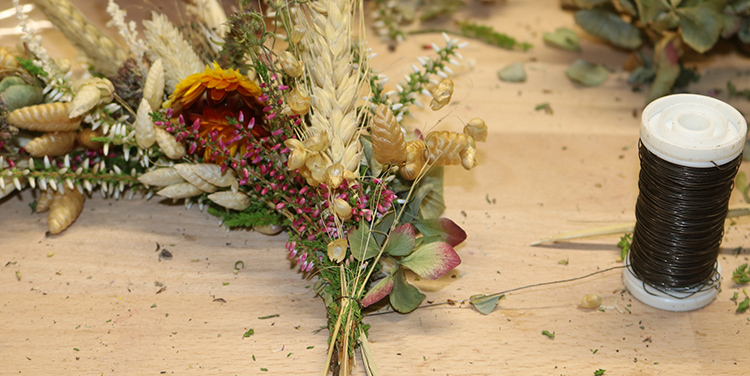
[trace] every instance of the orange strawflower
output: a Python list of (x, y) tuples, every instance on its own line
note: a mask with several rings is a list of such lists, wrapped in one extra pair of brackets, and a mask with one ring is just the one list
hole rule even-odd
[[(250, 132), (256, 139), (271, 135), (265, 128), (266, 121), (264, 96), (259, 86), (253, 81), (242, 75), (238, 70), (222, 69), (215, 61), (212, 67), (207, 66), (203, 72), (190, 75), (179, 83), (166, 105), (173, 110), (173, 120), (177, 120), (181, 114), (188, 124), (194, 124), (194, 136), (200, 140), (199, 148), (203, 150), (205, 162), (221, 163), (229, 156), (234, 156), (239, 149), (242, 153), (254, 140), (241, 136), (240, 127), (250, 128)], [(242, 120), (242, 124), (230, 123), (227, 119)], [(195, 146), (190, 149), (196, 151)]]

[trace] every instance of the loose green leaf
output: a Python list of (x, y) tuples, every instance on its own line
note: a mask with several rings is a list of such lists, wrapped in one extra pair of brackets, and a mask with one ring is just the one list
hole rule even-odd
[(546, 330), (543, 330), (542, 333), (542, 335), (544, 335), (551, 339), (554, 339), (555, 337), (555, 332), (550, 332)]
[(420, 246), (412, 253), (401, 260), (401, 265), (410, 269), (421, 277), (434, 280), (441, 277), (460, 264), (461, 260), (457, 253), (448, 243), (439, 242), (435, 242)]
[(379, 244), (382, 245), (396, 218), (395, 211), (389, 211), (378, 220), (373, 230), (373, 235)]
[(498, 71), (498, 77), (501, 81), (514, 83), (525, 82), (527, 78), (526, 72), (524, 66), (522, 62), (514, 62), (509, 65)]
[(655, 50), (659, 58), (655, 61), (656, 67), (656, 75), (652, 84), (647, 99), (648, 103), (671, 92), (672, 88), (680, 73), (679, 56), (673, 40), (666, 37), (656, 45)]
[(606, 370), (604, 369), (599, 369), (595, 371), (594, 372), (594, 376), (603, 376), (605, 374)]
[(570, 80), (587, 87), (594, 87), (602, 84), (608, 79), (608, 71), (603, 66), (579, 59), (566, 69), (565, 73)]
[(550, 115), (554, 114), (554, 111), (551, 106), (549, 102), (545, 102), (543, 103), (537, 104), (534, 109), (536, 111), (543, 111), (547, 114)]
[(430, 186), (430, 190), (426, 193), (419, 206), (419, 218), (431, 219), (440, 217), (446, 208), (444, 200), (444, 166), (434, 166), (428, 170), (422, 179), (420, 185)]
[(664, 0), (635, 0), (636, 5), (638, 9), (638, 14), (640, 15), (640, 19), (643, 24), (649, 24), (662, 12), (668, 11), (670, 7), (668, 3)]
[(577, 52), (580, 51), (580, 45), (578, 36), (575, 32), (567, 28), (558, 28), (555, 32), (551, 33), (547, 32), (543, 34), (543, 38), (544, 42), (551, 46), (559, 48), (564, 50)]
[(637, 49), (642, 43), (639, 29), (635, 26), (625, 21), (617, 14), (603, 10), (597, 9), (577, 11), (574, 16), (576, 23), (589, 33), (604, 39), (608, 41), (616, 46), (628, 49)]
[(397, 227), (390, 232), (389, 237), (388, 244), (384, 252), (392, 256), (406, 256), (412, 252), (416, 245), (416, 238), (414, 229), (412, 225), (407, 223), (398, 227)]
[(374, 286), (367, 292), (361, 301), (362, 307), (367, 307), (379, 301), (389, 294), (392, 291), (394, 283), (394, 279), (392, 275), (388, 275), (388, 276), (382, 279)]
[(680, 22), (680, 18), (677, 14), (672, 11), (664, 12), (657, 15), (656, 19), (652, 23), (651, 27), (658, 32), (670, 31), (675, 29), (679, 26)]
[(492, 295), (489, 296), (482, 294), (470, 296), (470, 302), (474, 307), (479, 312), (484, 315), (488, 315), (494, 311), (498, 304), (499, 300), (506, 296), (503, 294), (498, 296)]
[(243, 338), (247, 338), (254, 334), (254, 329), (250, 329), (248, 330), (243, 334)]
[(423, 219), (414, 223), (414, 225), (420, 232), (423, 236), (427, 237), (439, 235), (443, 237), (447, 243), (453, 247), (457, 246), (465, 240), (467, 236), (464, 230), (459, 227), (456, 223), (447, 218), (440, 218), (436, 219)]
[(737, 267), (733, 272), (732, 279), (735, 283), (740, 284), (745, 284), (750, 282), (750, 271), (748, 268), (748, 262)]
[(374, 257), (379, 253), (380, 249), (375, 239), (369, 229), (368, 223), (362, 220), (357, 228), (349, 233), (348, 238), (349, 243), (352, 254), (357, 261), (364, 261)]
[(631, 16), (637, 16), (637, 11), (636, 6), (632, 0), (614, 0), (613, 2), (616, 6), (619, 9), (623, 12)]
[(462, 35), (471, 38), (475, 38), (492, 45), (509, 50), (519, 49), (525, 51), (533, 47), (531, 44), (524, 42), (519, 42), (514, 38), (506, 34), (498, 32), (490, 26), (481, 25), (468, 21), (460, 21), (459, 25)]
[(393, 288), (390, 294), (390, 304), (395, 310), (401, 313), (409, 313), (419, 306), (426, 296), (420, 292), (417, 288), (407, 282), (403, 270), (399, 268), (394, 275)]
[(741, 302), (739, 304), (736, 309), (736, 313), (745, 313), (750, 307), (750, 297), (748, 297), (746, 296), (744, 300)]
[(698, 52), (703, 53), (711, 49), (718, 39), (723, 27), (723, 19), (720, 13), (708, 6), (695, 6), (693, 7), (678, 8), (677, 11), (680, 17), (680, 24), (682, 37), (686, 44)]
[(632, 234), (626, 234), (622, 236), (617, 244), (617, 247), (621, 249), (620, 258), (616, 261), (621, 262), (625, 260), (628, 254), (631, 245), (632, 239)]

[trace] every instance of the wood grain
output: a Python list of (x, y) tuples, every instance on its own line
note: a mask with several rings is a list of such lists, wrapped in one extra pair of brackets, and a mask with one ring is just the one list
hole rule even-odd
[[(316, 332), (325, 321), (322, 301), (314, 297), (309, 279), (287, 262), (283, 235), (270, 237), (251, 232), (222, 230), (213, 216), (164, 201), (89, 199), (78, 222), (60, 236), (45, 237), (46, 216), (29, 214), (30, 190), (2, 200), (0, 208), (0, 311), (0, 374), (115, 375), (197, 374), (204, 375), (316, 375), (324, 365), (327, 331)], [(574, 277), (617, 265), (617, 236), (531, 248), (528, 244), (548, 234), (634, 219), (638, 169), (637, 147), (639, 118), (645, 95), (632, 92), (620, 67), (627, 55), (591, 37), (582, 36), (582, 54), (557, 50), (542, 44), (541, 34), (561, 26), (574, 27), (572, 15), (559, 10), (557, 2), (511, 0), (486, 8), (475, 8), (462, 14), (535, 45), (528, 53), (500, 50), (474, 41), (461, 53), (476, 62), (476, 68), (455, 78), (454, 102), (439, 129), (460, 130), (464, 121), (482, 116), (491, 130), (486, 144), (479, 144), (479, 167), (468, 173), (459, 167), (446, 169), (447, 216), (457, 221), (470, 236), (458, 250), (464, 262), (443, 280), (422, 285), (431, 301), (458, 300), (524, 285)], [(750, 315), (734, 313), (733, 293), (741, 290), (726, 271), (718, 299), (698, 312), (668, 313), (644, 305), (624, 291), (620, 271), (614, 271), (576, 282), (509, 293), (495, 313), (484, 317), (468, 306), (445, 306), (423, 309), (408, 315), (391, 314), (367, 318), (376, 360), (383, 375), (591, 375), (600, 368), (610, 375), (738, 375), (750, 370)], [(692, 90), (703, 93), (724, 86), (729, 78), (740, 88), (750, 87), (746, 57), (724, 53), (698, 61), (704, 77)], [(441, 39), (434, 34), (410, 37), (394, 54), (373, 41), (380, 54), (371, 64), (394, 79), (406, 73), (415, 55), (429, 55), (422, 45)], [(736, 247), (750, 248), (750, 220), (741, 218), (728, 225), (720, 261), (727, 272), (748, 260), (747, 251), (735, 252)], [(563, 69), (580, 57), (612, 68), (609, 80), (599, 88), (579, 88), (565, 78)], [(529, 79), (521, 85), (499, 82), (495, 71), (514, 61), (525, 61)], [(446, 112), (417, 111), (412, 125), (429, 130)], [(577, 309), (576, 304), (584, 294), (601, 294), (605, 312)], [(171, 260), (159, 260), (157, 243), (174, 254)], [(548, 101), (555, 113), (534, 112), (535, 105)], [(749, 102), (732, 100), (741, 111), (750, 111)], [(246, 265), (237, 275), (231, 271), (239, 259)], [(542, 329), (556, 333), (554, 340), (540, 334)], [(252, 327), (256, 334), (244, 339), (242, 334)], [(95, 22), (107, 22), (103, 12)], [(280, 316), (263, 320), (257, 318), (273, 314)]]

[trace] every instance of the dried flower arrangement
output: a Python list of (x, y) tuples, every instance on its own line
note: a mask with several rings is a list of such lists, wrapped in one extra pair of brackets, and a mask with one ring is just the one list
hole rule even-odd
[[(385, 92), (386, 77), (372, 70), (364, 36), (363, 3), (346, 0), (321, 0), (303, 3), (282, 1), (270, 2), (265, 15), (240, 2), (240, 11), (228, 16), (215, 0), (200, 0), (187, 9), (198, 21), (190, 39), (158, 12), (143, 23), (145, 38), (139, 38), (136, 24), (111, 0), (106, 10), (129, 48), (120, 47), (84, 18), (67, 0), (37, 0), (33, 1), (89, 60), (91, 72), (74, 78), (68, 61), (50, 58), (28, 23), (19, 0), (14, 0), (23, 33), (23, 48), (0, 49), (0, 198), (28, 186), (37, 191), (36, 212), (48, 212), (49, 234), (60, 234), (80, 216), (86, 197), (98, 189), (104, 197), (131, 196), (138, 192), (196, 203), (222, 218), (226, 227), (252, 227), (265, 234), (288, 232), (286, 250), (302, 271), (316, 275), (315, 291), (325, 302), (331, 341), (324, 373), (349, 374), (356, 349), (361, 345), (367, 373), (378, 374), (367, 349), (367, 325), (363, 323), (363, 310), (388, 296), (391, 308), (406, 314), (418, 307), (426, 296), (406, 280), (406, 269), (427, 280), (440, 278), (462, 262), (453, 248), (466, 238), (465, 232), (441, 214), (444, 209), (442, 166), (460, 164), (467, 170), (476, 166), (476, 142), (487, 139), (487, 127), (481, 119), (470, 120), (461, 132), (433, 131), (425, 135), (403, 128), (402, 121), (422, 95), (431, 98), (430, 109), (438, 111), (452, 99), (451, 65), (458, 65), (460, 43), (445, 36), (446, 46), (432, 45), (437, 56), (423, 59), (394, 91)], [(489, 297), (492, 310), (500, 297)]]

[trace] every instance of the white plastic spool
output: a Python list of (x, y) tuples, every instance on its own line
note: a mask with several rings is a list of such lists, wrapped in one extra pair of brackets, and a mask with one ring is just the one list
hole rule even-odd
[[(703, 168), (719, 166), (729, 163), (742, 153), (747, 132), (747, 125), (743, 116), (731, 106), (715, 98), (690, 94), (679, 94), (663, 97), (652, 102), (643, 111), (639, 137), (644, 146), (652, 153), (662, 159), (682, 166)], [(718, 296), (721, 279), (721, 266), (717, 259), (717, 275), (713, 279), (717, 282), (712, 286), (696, 290), (685, 289), (662, 292), (638, 279), (633, 272), (628, 258), (628, 267), (624, 273), (624, 284), (631, 294), (644, 303), (660, 309), (672, 311), (687, 311), (701, 308), (711, 303)]]

